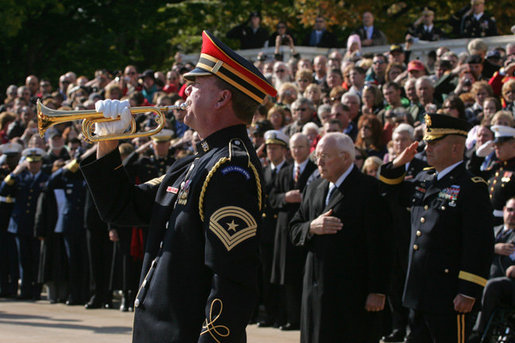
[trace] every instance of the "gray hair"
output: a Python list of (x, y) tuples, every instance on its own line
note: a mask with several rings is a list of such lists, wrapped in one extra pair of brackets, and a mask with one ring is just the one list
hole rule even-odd
[(342, 104), (346, 98), (355, 97), (353, 98), (357, 99), (359, 105), (360, 104), (361, 106), (361, 101), (360, 97), (356, 94), (352, 92), (348, 92), (344, 93), (341, 99)]
[(336, 147), (341, 151), (348, 153), (352, 161), (356, 160), (355, 159), (355, 148), (354, 143), (351, 138), (347, 135), (343, 133), (335, 132), (331, 132), (333, 133), (328, 133), (323, 136), (321, 141), (327, 141), (329, 140), (335, 143)]
[(398, 134), (407, 133), (411, 140), (415, 139), (414, 138), (414, 129), (411, 125), (404, 123), (402, 123), (398, 125), (393, 132), (392, 136), (396, 134)]
[(312, 122), (305, 123), (302, 129), (302, 133), (306, 135), (307, 135), (310, 129), (314, 129), (318, 131), (319, 133), (320, 129), (316, 124)]
[(309, 99), (304, 97), (300, 97), (292, 103), (291, 108), (295, 107), (297, 108), (303, 105), (307, 105), (309, 109), (313, 112), (315, 111), (315, 106), (313, 102)]
[(427, 82), (433, 89), (434, 87), (434, 83), (432, 79), (429, 76), (425, 75), (417, 79), (416, 82), (415, 86), (420, 85), (425, 82)]
[(320, 120), (322, 120), (320, 116), (322, 114), (326, 112), (331, 112), (331, 105), (325, 104), (323, 104), (318, 107), (317, 114)]

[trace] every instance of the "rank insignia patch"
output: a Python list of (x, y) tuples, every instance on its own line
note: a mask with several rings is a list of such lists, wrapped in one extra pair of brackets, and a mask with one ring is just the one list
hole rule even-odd
[(256, 235), (257, 224), (254, 218), (245, 210), (239, 207), (231, 206), (226, 206), (215, 211), (210, 218), (209, 229), (221, 240), (228, 252), (242, 242)]

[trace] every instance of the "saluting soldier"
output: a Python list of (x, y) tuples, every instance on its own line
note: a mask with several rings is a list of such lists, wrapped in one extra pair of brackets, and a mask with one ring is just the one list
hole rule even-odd
[(172, 165), (175, 160), (173, 152), (170, 148), (171, 144), (170, 140), (172, 139), (173, 131), (168, 129), (164, 129), (152, 137), (152, 144), (153, 152), (151, 156), (141, 158), (139, 164), (143, 166), (147, 173), (144, 177), (152, 178), (161, 176), (165, 174), (167, 169)]
[(38, 267), (40, 243), (34, 236), (34, 222), (38, 197), (46, 183), (49, 176), (41, 170), (42, 164), (42, 159), (46, 152), (39, 148), (31, 148), (23, 150), (22, 154), (23, 158), (13, 172), (5, 178), (0, 186), (0, 196), (14, 198), (14, 205), (9, 222), (8, 228), (8, 232), (15, 235), (18, 257), (19, 275), (21, 279), (21, 285), (19, 298), (24, 299), (32, 299), (36, 300), (40, 298), (41, 286), (37, 282)]
[(461, 20), (460, 33), (462, 37), (471, 38), (478, 38), (497, 35), (497, 28), (495, 18), (489, 13), (484, 11), (485, 4), (485, 0), (471, 0), (471, 9), (466, 13), (464, 15)]
[(270, 204), (269, 196), (271, 192), (278, 174), (281, 170), (289, 165), (285, 158), (288, 148), (289, 140), (288, 136), (281, 131), (277, 130), (270, 130), (265, 132), (264, 136), (266, 149), (266, 153), (269, 164), (264, 169), (263, 173), (264, 177), (265, 207), (263, 215), (262, 229), (260, 236), (260, 255), (262, 266), (262, 273), (263, 277), (262, 284), (262, 296), (265, 309), (265, 318), (258, 322), (258, 327), (269, 327), (278, 324), (279, 295), (278, 286), (271, 283), (271, 273), (274, 250), (274, 240), (276, 229), (278, 214), (278, 209), (274, 207)]
[[(264, 200), (261, 166), (247, 134), (245, 124), (250, 123), (258, 105), (264, 101), (267, 95), (276, 96), (276, 91), (260, 72), (253, 65), (230, 49), (210, 33), (204, 30), (201, 56), (196, 68), (184, 76), (191, 83), (186, 89), (188, 108), (184, 122), (203, 138), (197, 145), (197, 155), (176, 161), (164, 176), (137, 186), (132, 185), (123, 169), (116, 141), (99, 142), (96, 161), (92, 158), (85, 159), (81, 166), (101, 215), (107, 222), (121, 226), (149, 225), (149, 233), (145, 251), (140, 289), (135, 300), (133, 342), (245, 342), (245, 327), (251, 316), (257, 297), (258, 249), (257, 229)], [(115, 132), (122, 132), (129, 126), (130, 114), (126, 102), (104, 100), (97, 103), (97, 110), (109, 117), (120, 117), (119, 122), (97, 123), (97, 133), (103, 135)]]
[(74, 159), (67, 163), (64, 167), (59, 169), (52, 174), (48, 180), (47, 189), (55, 193), (57, 204), (58, 202), (58, 217), (54, 232), (62, 234), (68, 265), (69, 287), (68, 298), (65, 303), (68, 305), (80, 305), (84, 304), (89, 296), (88, 273), (88, 254), (86, 240), (86, 232), (84, 222), (84, 210), (86, 194), (86, 184), (83, 176), (79, 171), (79, 163)]
[(450, 116), (433, 114), (424, 117), (427, 126), (425, 134), (427, 161), (432, 168), (419, 173), (415, 179), (404, 180), (405, 164), (412, 160), (417, 151), (418, 142), (409, 145), (394, 161), (383, 166), (380, 173), (380, 179), (387, 186), (391, 186), (389, 194), (398, 196), (399, 202), (404, 206), (411, 207), (411, 247), (409, 255), (409, 263), (403, 298), (404, 305), (410, 309), (410, 332), (406, 342), (464, 342), (470, 332), (469, 313), (477, 302), (487, 281), (493, 250), (492, 209), (489, 200), (486, 182), (482, 178), (474, 176), (467, 171), (463, 162), (466, 135), (471, 126), (466, 122)]
[[(495, 226), (503, 224), (503, 209), (506, 202), (515, 195), (515, 128), (500, 125), (496, 125), (491, 127), (495, 136), (495, 140), (485, 144), (472, 156), (469, 166), (471, 172), (488, 180), (488, 186), (490, 199), (493, 207), (494, 223)], [(481, 171), (481, 165), (484, 159), (482, 157), (490, 154), (493, 149), (498, 160), (494, 162), (491, 168)]]

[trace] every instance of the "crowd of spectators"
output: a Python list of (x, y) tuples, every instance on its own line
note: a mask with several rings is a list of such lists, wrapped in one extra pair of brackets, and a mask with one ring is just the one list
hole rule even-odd
[[(334, 49), (310, 61), (295, 51), (295, 43), (300, 40), (306, 46), (335, 47), (335, 37), (327, 31), (324, 17), (317, 17), (313, 31), (302, 39), (295, 39), (284, 22), (279, 22), (272, 36), (261, 26), (259, 13), (250, 14), (249, 23), (232, 29), (227, 36), (241, 39), (241, 48), (277, 47), (273, 59), (262, 54), (256, 56), (255, 64), (278, 90), (278, 98), (269, 98), (259, 107), (248, 130), (264, 167), (282, 163), (282, 157), (271, 162), (270, 151), (265, 146), (265, 132), (272, 130), (282, 131), (287, 138), (284, 159), (299, 169), (299, 180), (281, 180), (270, 184), (268, 205), (279, 213), (284, 212), (284, 219), (273, 223), (272, 231), (284, 232), (300, 201), (303, 187), (317, 176), (316, 168), (306, 166), (322, 136), (330, 132), (344, 132), (354, 140), (356, 152), (355, 165), (366, 174), (376, 176), (381, 165), (394, 159), (412, 140), (422, 141), (425, 114), (438, 113), (465, 119), (474, 125), (467, 139), (467, 159), (473, 160), (477, 149), (493, 139), (491, 125), (515, 126), (515, 43), (489, 48), (481, 38), (471, 39), (466, 53), (458, 54), (445, 47), (445, 42), (434, 52), (435, 58), (424, 61), (410, 58), (409, 45), (418, 40), (440, 40), (446, 35), (433, 25), (434, 11), (425, 7), (421, 17), (406, 34), (406, 45), (392, 44), (386, 51), (372, 55), (362, 54), (361, 47), (387, 44), (387, 37), (374, 24), (374, 15), (369, 12), (363, 13), (363, 26), (356, 29), (349, 38), (345, 50)], [(62, 123), (49, 128), (42, 139), (38, 134), (36, 101), (53, 110), (95, 110), (95, 102), (102, 99), (127, 99), (132, 107), (177, 105), (184, 102), (186, 82), (181, 76), (195, 66), (182, 60), (177, 53), (174, 65), (167, 71), (140, 71), (131, 64), (115, 74), (99, 68), (92, 78), (69, 71), (55, 80), (40, 79), (35, 75), (27, 76), (23, 85), (9, 85), (0, 109), (0, 227), (0, 296), (39, 300), (43, 283), (48, 286), (48, 299), (53, 302), (65, 302), (70, 305), (86, 304), (86, 308), (112, 307), (112, 290), (122, 290), (122, 311), (132, 310), (145, 237), (145, 228), (115, 228), (102, 223), (89, 196), (85, 182), (77, 169), (77, 162), (95, 146), (84, 141), (80, 121)], [(271, 241), (271, 256), (264, 260), (262, 285), (264, 304), (283, 304), (255, 313), (262, 326), (276, 325), (286, 330), (298, 329), (302, 264), (306, 254), (295, 252), (285, 236), (277, 234)], [(136, 184), (161, 176), (173, 161), (194, 153), (201, 138), (184, 123), (185, 110), (174, 109), (165, 113), (166, 129), (152, 138), (138, 138), (124, 142), (120, 147), (124, 164)], [(470, 9), (463, 14), (459, 30), (465, 37), (481, 37), (497, 34), (495, 23), (484, 10), (484, 0), (472, 0)], [(137, 127), (144, 132), (156, 126), (155, 116), (136, 115)], [(481, 158), (481, 170), (485, 170), (499, 159), (493, 152)], [(292, 59), (282, 62), (281, 44), (292, 48)], [(22, 225), (19, 217), (32, 218)], [(419, 153), (424, 160), (423, 143)], [(301, 260), (289, 266), (290, 259)], [(508, 194), (504, 202), (515, 194)]]

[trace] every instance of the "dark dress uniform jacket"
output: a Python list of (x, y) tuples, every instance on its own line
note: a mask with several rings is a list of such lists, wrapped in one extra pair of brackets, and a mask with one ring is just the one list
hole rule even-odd
[(439, 314), (454, 313), (453, 300), (457, 294), (463, 294), (477, 299), (481, 298), (482, 290), (487, 281), (493, 250), (492, 212), (486, 184), (482, 178), (472, 176), (465, 168), (464, 163), (459, 164), (440, 180), (436, 182), (435, 169), (420, 172), (415, 179), (403, 181), (404, 167), (392, 168), (392, 164), (388, 163), (381, 168), (380, 179), (387, 185), (394, 186), (395, 190), (389, 195), (397, 195), (400, 203), (405, 206), (411, 206), (411, 244), (408, 270), (403, 299), (405, 307), (428, 313)]
[(15, 198), (15, 203), (12, 211), (8, 229), (10, 233), (32, 237), (34, 236), (34, 221), (36, 210), (37, 201), (40, 194), (47, 181), (49, 176), (42, 171), (38, 172), (35, 176), (28, 171), (26, 170), (13, 178), (11, 173), (2, 183), (0, 187), (0, 195)]
[[(320, 178), (310, 183), (305, 192), (301, 206), (290, 223), (290, 234), (293, 244), (308, 248), (303, 285), (301, 324), (301, 342), (306, 343), (337, 342), (363, 342), (374, 326), (370, 320), (373, 315), (365, 311), (366, 296), (370, 293), (386, 294), (391, 256), (390, 236), (391, 232), (391, 220), (386, 203), (379, 193), (379, 181), (362, 173), (355, 167), (333, 194), (327, 206), (325, 204), (329, 184), (327, 180)], [(343, 224), (342, 230), (333, 235), (309, 235), (310, 222), (330, 209), (334, 210), (332, 216), (340, 218)]]
[(137, 186), (131, 185), (121, 163), (119, 154), (115, 151), (96, 161), (87, 158), (81, 166), (101, 215), (107, 222), (123, 226), (134, 225), (149, 225), (149, 233), (145, 251), (140, 289), (136, 297), (133, 342), (241, 342), (245, 337), (245, 328), (255, 304), (258, 260), (256, 230), (262, 202), (260, 164), (249, 139), (244, 124), (217, 131), (198, 144), (198, 155), (175, 162), (163, 177)]
[(294, 281), (304, 267), (306, 253), (304, 249), (292, 245), (289, 238), (289, 223), (301, 204), (295, 203), (286, 203), (285, 198), (285, 193), (291, 190), (297, 189), (302, 192), (306, 185), (307, 181), (311, 175), (317, 168), (313, 162), (308, 161), (304, 170), (300, 175), (296, 186), (293, 177), (294, 163), (283, 167), (279, 172), (276, 179), (275, 185), (270, 194), (269, 198), (271, 206), (278, 210), (278, 215), (275, 235), (274, 254), (271, 281), (276, 284), (284, 284), (288, 281)]
[(496, 161), (488, 170), (482, 171), (480, 169), (481, 164), (484, 159), (479, 157), (474, 153), (469, 162), (469, 169), (474, 174), (482, 177), (486, 180), (488, 180), (488, 187), (490, 199), (494, 212), (494, 225), (499, 225), (503, 223), (503, 209), (506, 203), (511, 197), (515, 196), (515, 158), (504, 162)]

